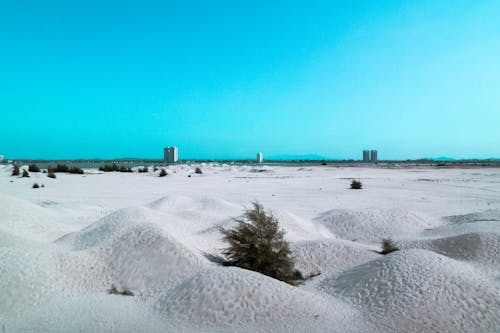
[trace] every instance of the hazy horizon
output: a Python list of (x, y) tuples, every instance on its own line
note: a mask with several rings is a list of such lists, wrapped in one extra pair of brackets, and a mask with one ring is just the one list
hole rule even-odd
[(500, 97), (497, 93), (500, 87), (500, 1), (386, 1), (380, 2), (306, 1), (255, 1), (251, 3), (186, 1), (97, 2), (93, 1), (0, 1), (0, 44), (5, 51), (0, 53), (0, 106), (2, 113), (0, 136), (0, 153), (11, 159), (27, 158), (64, 159), (129, 156), (161, 158), (163, 146), (177, 145), (182, 159), (249, 159), (261, 150), (265, 156), (316, 154), (335, 159), (360, 159), (362, 149), (378, 149), (380, 159), (399, 160), (446, 156), (457, 159), (482, 159), (500, 156)]

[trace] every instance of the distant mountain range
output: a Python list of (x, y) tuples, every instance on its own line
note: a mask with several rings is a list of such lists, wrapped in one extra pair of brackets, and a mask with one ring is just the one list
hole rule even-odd
[(467, 160), (492, 161), (500, 161), (500, 158), (494, 158), (476, 159), (465, 158), (463, 159), (457, 159), (443, 156), (443, 157), (428, 158), (428, 160), (437, 161), (462, 161)]

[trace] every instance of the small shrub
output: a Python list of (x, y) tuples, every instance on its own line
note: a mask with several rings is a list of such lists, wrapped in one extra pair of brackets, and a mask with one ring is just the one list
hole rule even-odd
[(30, 177), (29, 172), (27, 170), (23, 169), (22, 176), (23, 177)]
[(203, 173), (200, 167), (196, 167), (195, 169), (195, 173), (198, 174), (202, 174)]
[(84, 174), (84, 173), (83, 169), (76, 167), (71, 167), (68, 171), (68, 173), (75, 174)]
[(234, 229), (226, 230), (222, 228), (220, 230), (223, 235), (223, 240), (228, 243), (228, 247), (222, 252), (226, 260), (226, 265), (236, 266), (242, 268), (252, 270), (288, 283), (294, 284), (302, 275), (294, 269), (294, 265), (289, 244), (284, 237), (285, 231), (279, 227), (278, 220), (271, 214), (266, 214), (262, 205), (254, 201), (252, 209), (247, 209), (244, 213), (242, 218), (234, 219), (238, 224)]
[(362, 185), (361, 181), (353, 180), (352, 179), (351, 185), (351, 189), (362, 189)]
[(100, 171), (107, 172), (111, 172), (115, 171), (120, 172), (132, 172), (132, 168), (121, 165), (123, 166), (119, 166), (115, 163), (111, 163), (113, 164), (105, 164), (104, 166), (100, 166), (99, 169)]
[(40, 168), (35, 164), (30, 164), (28, 168), (28, 171), (31, 172), (40, 172)]
[(122, 172), (133, 172), (131, 168), (123, 165), (121, 167), (120, 165), (119, 171)]
[(378, 252), (381, 254), (385, 255), (392, 252), (396, 251), (400, 250), (399, 249), (396, 245), (392, 240), (393, 239), (387, 238), (389, 239), (383, 239), (382, 242), (382, 251)]
[(153, 170), (154, 172), (158, 171), (158, 167), (156, 166), (154, 166)]
[(47, 177), (55, 179), (56, 177), (56, 176), (52, 167), (50, 165), (47, 170)]
[(36, 183), (35, 182), (32, 186), (33, 189), (41, 187)]
[(43, 184), (42, 183), (41, 188), (44, 188), (46, 186)]
[(139, 168), (138, 171), (140, 173), (145, 173), (149, 172), (149, 170), (147, 166), (142, 167), (144, 168)]
[(20, 174), (20, 169), (18, 165), (16, 164), (13, 165), (12, 176), (19, 176)]
[(159, 172), (159, 177), (162, 177), (167, 176), (167, 171), (166, 173), (165, 169), (161, 169), (160, 174)]
[(121, 288), (119, 288), (113, 284), (109, 290), (108, 291), (109, 294), (113, 294), (127, 296), (134, 296), (134, 293), (129, 289), (125, 287)]
[(60, 172), (65, 173), (69, 172), (70, 168), (65, 164), (57, 164), (54, 170), (54, 172)]

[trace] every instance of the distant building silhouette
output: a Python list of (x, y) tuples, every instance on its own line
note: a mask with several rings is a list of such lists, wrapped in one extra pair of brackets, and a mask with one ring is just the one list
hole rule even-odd
[(262, 163), (263, 161), (263, 153), (259, 152), (258, 154), (257, 152), (256, 162), (258, 163)]
[(363, 150), (363, 162), (369, 162), (370, 158), (370, 151), (368, 150)]
[(370, 161), (373, 162), (377, 162), (378, 160), (378, 154), (377, 150), (371, 150), (370, 155)]
[(164, 161), (167, 163), (174, 163), (178, 161), (178, 151), (177, 147), (173, 146), (169, 147), (164, 148)]

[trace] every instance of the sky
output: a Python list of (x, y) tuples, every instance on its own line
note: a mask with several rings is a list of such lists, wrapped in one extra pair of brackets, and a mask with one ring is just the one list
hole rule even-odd
[(279, 1), (239, 1), (227, 0), (197, 1), (113, 1), (95, 0), (50, 1), (0, 0), (0, 153), (9, 158), (69, 159), (74, 158), (162, 158), (163, 146), (178, 146), (180, 158), (220, 159), (253, 158), (260, 150), (265, 156), (315, 154), (336, 159), (361, 158), (362, 149), (378, 149), (380, 159), (410, 159), (426, 157), (481, 158), (500, 157), (500, 1), (423, 0), (407, 1)]

